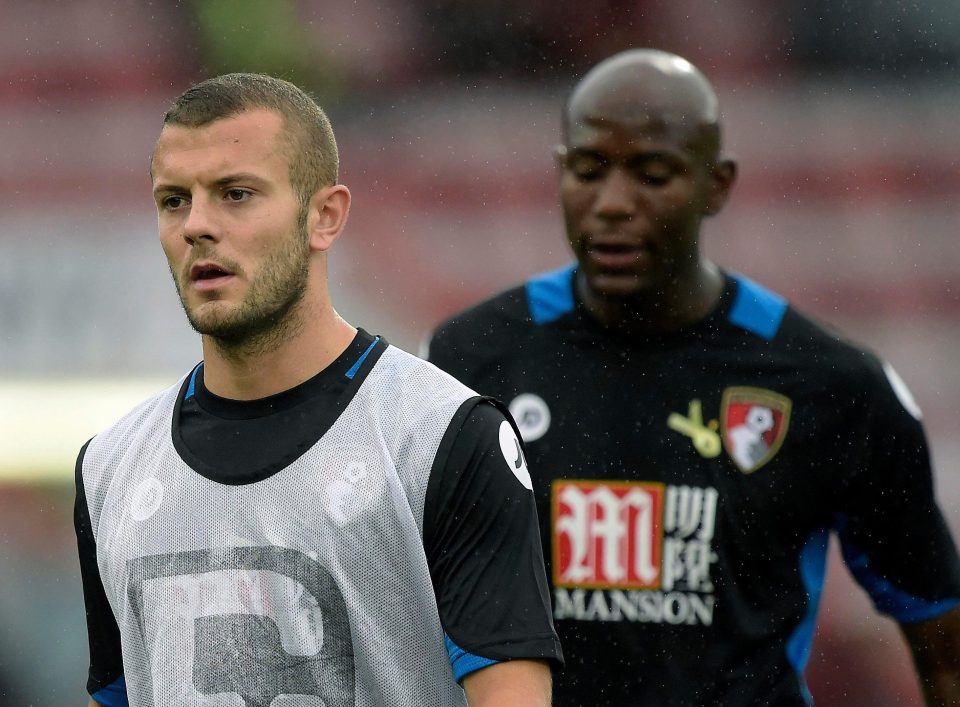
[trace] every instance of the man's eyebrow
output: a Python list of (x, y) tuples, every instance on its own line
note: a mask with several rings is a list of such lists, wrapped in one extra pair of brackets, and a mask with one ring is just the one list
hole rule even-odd
[(654, 161), (674, 162), (683, 161), (683, 156), (675, 152), (667, 150), (650, 150), (652, 151), (638, 153), (630, 157), (627, 161), (638, 163)]
[(598, 150), (585, 147), (566, 147), (565, 152), (566, 156), (574, 156), (593, 157), (599, 159), (605, 159), (604, 154)]
[(170, 193), (187, 191), (187, 189), (178, 185), (165, 183), (159, 183), (153, 186), (152, 193), (155, 195), (163, 193)]
[[(213, 186), (220, 188), (239, 183), (262, 183), (264, 179), (252, 173), (238, 173), (220, 177), (212, 182)], [(153, 187), (153, 194), (165, 193), (180, 192), (190, 191), (188, 187), (182, 186), (177, 184), (160, 182)]]
[(261, 183), (265, 180), (261, 177), (251, 173), (236, 173), (238, 174), (227, 175), (214, 181), (213, 184), (218, 187), (223, 187), (238, 183), (252, 183), (250, 182)]

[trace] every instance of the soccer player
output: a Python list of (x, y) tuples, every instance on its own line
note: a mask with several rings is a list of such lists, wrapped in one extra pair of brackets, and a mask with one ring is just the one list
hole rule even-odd
[(453, 318), (433, 332), (429, 359), (470, 386), (507, 402), (521, 430), (534, 479), (557, 628), (568, 664), (555, 683), (556, 705), (802, 705), (811, 700), (803, 676), (813, 638), (830, 532), (838, 533), (847, 565), (881, 611), (898, 621), (911, 648), (927, 697), (936, 704), (960, 704), (960, 567), (953, 542), (934, 499), (927, 446), (916, 404), (890, 365), (803, 316), (773, 291), (705, 260), (699, 249), (701, 221), (721, 210), (735, 180), (735, 163), (722, 153), (717, 98), (706, 78), (684, 58), (655, 50), (633, 50), (608, 58), (586, 74), (567, 99), (558, 154), (560, 199), (576, 264), (536, 277)]
[(173, 386), (148, 400), (85, 445), (76, 464), (76, 521), (91, 653), (88, 687), (92, 705), (378, 705), (548, 705), (551, 663), (562, 660), (551, 618), (530, 478), (512, 422), (500, 404), (478, 395), (436, 368), (345, 322), (333, 308), (327, 288), (326, 256), (346, 223), (351, 193), (338, 182), (338, 155), (330, 122), (310, 97), (286, 81), (255, 74), (230, 74), (202, 82), (182, 94), (167, 113), (150, 165), (160, 240), (187, 317), (202, 337), (203, 361)]

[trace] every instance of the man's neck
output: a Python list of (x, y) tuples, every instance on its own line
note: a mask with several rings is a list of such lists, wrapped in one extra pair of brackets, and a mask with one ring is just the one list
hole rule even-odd
[(605, 328), (615, 329), (626, 335), (644, 336), (674, 333), (696, 324), (710, 315), (716, 307), (722, 294), (725, 280), (721, 271), (709, 261), (703, 261), (692, 275), (669, 282), (665, 287), (623, 298), (603, 297), (590, 292), (583, 281), (578, 281), (579, 292), (588, 312)]
[(270, 396), (292, 388), (308, 380), (327, 367), (349, 346), (358, 331), (329, 307), (320, 313), (302, 312), (303, 319), (284, 335), (249, 346), (225, 346), (207, 335), (202, 338), (204, 361), (204, 384), (209, 391), (221, 397), (237, 400), (254, 400)]

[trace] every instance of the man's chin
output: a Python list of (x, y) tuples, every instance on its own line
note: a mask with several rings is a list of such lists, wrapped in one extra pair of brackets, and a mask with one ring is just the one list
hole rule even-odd
[(615, 273), (606, 272), (602, 273), (587, 274), (586, 280), (589, 290), (596, 296), (606, 298), (629, 298), (648, 293), (656, 289), (659, 281), (655, 278), (647, 274), (629, 273)]
[(225, 307), (215, 307), (208, 304), (200, 308), (187, 311), (187, 318), (192, 328), (199, 334), (219, 339), (233, 339), (247, 327), (242, 322), (238, 322)]

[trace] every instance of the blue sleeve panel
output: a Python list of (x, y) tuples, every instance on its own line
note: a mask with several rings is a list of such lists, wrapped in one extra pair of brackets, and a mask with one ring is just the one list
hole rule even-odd
[(917, 597), (901, 590), (888, 580), (875, 572), (870, 566), (870, 557), (854, 545), (846, 531), (846, 518), (840, 515), (837, 525), (844, 561), (850, 571), (858, 582), (868, 593), (876, 609), (880, 612), (888, 615), (901, 624), (908, 624), (922, 622), (939, 616), (960, 604), (960, 598), (953, 597), (936, 600), (930, 600)]
[(767, 340), (771, 340), (776, 335), (788, 305), (784, 298), (738, 273), (735, 277), (738, 284), (735, 300), (729, 315), (729, 321)]
[(475, 655), (467, 652), (461, 648), (444, 632), (445, 645), (447, 649), (452, 670), (455, 678), (458, 683), (466, 676), (482, 668), (498, 663), (499, 661)]
[(98, 691), (91, 696), (93, 700), (104, 707), (129, 707), (129, 704), (126, 689), (125, 678), (122, 676), (106, 687)]
[(829, 530), (825, 528), (812, 534), (801, 550), (799, 558), (799, 573), (808, 597), (807, 609), (801, 621), (788, 640), (786, 647), (787, 659), (795, 671), (800, 682), (802, 695), (808, 704), (812, 704), (812, 697), (806, 684), (803, 674), (809, 659), (816, 626), (816, 621), (826, 574), (826, 562), (829, 539)]
[(575, 306), (575, 302), (573, 290), (573, 275), (576, 265), (568, 265), (559, 269), (542, 274), (528, 281), (525, 286), (526, 293), (530, 314), (535, 324), (545, 324), (553, 321), (572, 311)]

